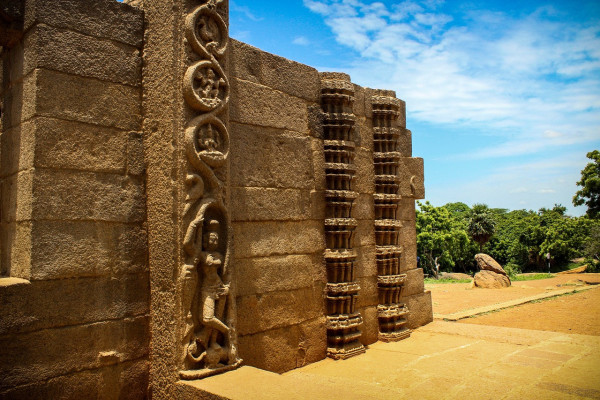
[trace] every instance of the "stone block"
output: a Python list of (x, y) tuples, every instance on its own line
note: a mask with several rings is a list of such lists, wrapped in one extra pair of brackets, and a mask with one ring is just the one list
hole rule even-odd
[(410, 296), (424, 292), (424, 276), (422, 268), (416, 268), (406, 271), (407, 277), (403, 286), (402, 291), (402, 296)]
[(355, 280), (360, 285), (360, 290), (358, 293), (357, 304), (357, 308), (361, 309), (367, 307), (371, 306), (375, 306), (379, 303), (378, 296), (377, 276), (369, 276), (365, 277), (360, 277)]
[(359, 247), (370, 246), (375, 245), (375, 235), (374, 224), (373, 220), (358, 220), (358, 224), (354, 232), (353, 247)]
[(369, 345), (374, 343), (378, 341), (379, 325), (377, 314), (377, 308), (375, 304), (374, 306), (364, 307), (359, 310), (363, 319), (363, 324), (360, 328), (362, 334), (360, 340), (363, 345)]
[(311, 192), (307, 190), (246, 187), (235, 187), (231, 189), (232, 194), (231, 199), (232, 220), (237, 221), (255, 221), (278, 220), (307, 220), (312, 218), (311, 207)]
[(46, 24), (38, 24), (28, 31), (24, 40), (25, 50), (24, 75), (36, 68), (45, 68), (70, 74), (96, 78), (101, 80), (135, 86), (139, 86), (141, 82), (141, 70), (142, 62), (140, 49), (124, 43), (79, 33), (71, 30), (58, 29)]
[(308, 112), (305, 100), (284, 93), (259, 84), (234, 78), (231, 82), (230, 120), (234, 122), (265, 127), (269, 127), (290, 130), (304, 134), (308, 136)]
[(353, 190), (365, 194), (374, 193), (375, 189), (374, 186), (374, 165), (372, 152), (357, 146), (354, 161), (357, 173), (353, 182), (352, 185)]
[(399, 139), (398, 146), (399, 151), (403, 157), (412, 157), (412, 132), (407, 129), (403, 129)]
[(310, 195), (311, 201), (310, 205), (311, 207), (311, 219), (316, 220), (324, 220), (326, 216), (325, 190), (320, 189), (311, 191)]
[(358, 117), (363, 117), (363, 120), (366, 116), (365, 111), (365, 88), (358, 85), (354, 84), (354, 96), (353, 113)]
[(406, 225), (411, 224), (415, 224), (416, 219), (416, 215), (415, 200), (412, 198), (402, 198), (398, 204), (397, 215), (397, 219), (403, 221)]
[(296, 221), (292, 222), (233, 222), (235, 242), (235, 258), (260, 257), (274, 255), (303, 254), (311, 254), (324, 251), (325, 243), (323, 221)]
[(354, 136), (355, 144), (359, 147), (368, 151), (373, 151), (374, 143), (372, 124), (371, 119), (367, 119), (362, 116), (357, 116), (354, 129)]
[(31, 248), (32, 244), (31, 237), (31, 221), (4, 223), (0, 228), (0, 243), (2, 247), (1, 254), (2, 276), (8, 276), (16, 278), (30, 279), (31, 271)]
[(237, 78), (258, 83), (260, 83), (261, 69), (262, 68), (261, 64), (262, 60), (261, 58), (262, 50), (234, 39), (230, 39), (230, 72), (231, 76)]
[(143, 183), (141, 177), (132, 177), (109, 174), (62, 170), (36, 169), (33, 187), (33, 219), (90, 220), (120, 222), (142, 222), (145, 217), (145, 196)]
[(320, 101), (320, 80), (318, 71), (311, 67), (262, 51), (261, 56), (260, 81), (263, 85), (283, 92), (289, 95), (301, 98), (307, 101), (317, 103)]
[(0, 392), (26, 383), (37, 382), (87, 369), (97, 368), (105, 365), (104, 355), (111, 354), (114, 362), (123, 362), (142, 358), (148, 355), (149, 321), (146, 316), (121, 320), (101, 322), (90, 324), (38, 331), (15, 336), (0, 336), (0, 347), (4, 350), (0, 354)]
[(3, 309), (0, 319), (0, 335), (18, 335), (39, 330), (70, 326), (131, 317), (147, 314), (149, 307), (149, 286), (147, 274), (123, 275), (117, 279), (113, 277), (40, 281), (34, 281), (27, 285), (14, 285), (0, 288), (0, 298)]
[(369, 245), (371, 246), (366, 246), (355, 248), (357, 255), (355, 263), (355, 273), (356, 277), (370, 277), (377, 276), (376, 254), (374, 245)]
[(305, 321), (319, 317), (325, 314), (325, 302), (323, 296), (323, 285), (315, 286), (315, 287), (245, 296), (237, 297), (237, 329), (240, 336), (258, 333), (272, 329), (298, 324)]
[(402, 297), (401, 301), (405, 303), (409, 310), (407, 327), (410, 329), (415, 329), (421, 326), (423, 326), (433, 321), (433, 315), (432, 306), (431, 293), (429, 290), (422, 293), (415, 294), (407, 297)]
[(416, 226), (413, 224), (406, 224), (401, 228), (400, 233), (399, 244), (402, 246), (403, 250), (400, 260), (400, 269), (403, 273), (411, 269), (417, 268), (417, 255), (416, 232)]
[(402, 179), (400, 182), (400, 187), (399, 192), (403, 197), (419, 199), (423, 199), (425, 197), (424, 176), (424, 166), (422, 158), (400, 158), (399, 175)]
[(237, 296), (243, 296), (278, 291), (284, 291), (312, 287), (315, 281), (326, 283), (326, 272), (321, 253), (311, 255), (290, 255), (241, 259), (235, 261), (237, 284)]
[[(141, 124), (141, 113), (140, 88), (114, 83), (42, 69), (38, 69), (24, 79), (24, 95), (23, 116), (38, 115), (90, 123), (129, 130), (139, 131)], [(31, 76), (35, 81), (35, 93), (33, 96), (28, 83)]]
[(10, 129), (3, 131), (0, 137), (0, 169), (0, 177), (6, 177), (17, 172), (33, 168), (34, 162), (34, 126), (31, 121), (27, 121)]
[(74, 30), (92, 36), (109, 39), (141, 48), (143, 43), (144, 20), (142, 11), (122, 3), (108, 0), (100, 0), (92, 2), (77, 0), (62, 0), (58, 3), (41, 0), (28, 0), (25, 5), (25, 31), (38, 22), (47, 24), (57, 28)]
[(239, 187), (266, 187), (311, 189), (313, 185), (313, 164), (309, 138), (295, 136), (278, 130), (239, 124), (231, 124), (230, 132), (231, 138), (231, 185)]
[(313, 163), (314, 187), (317, 190), (322, 191), (326, 190), (327, 186), (326, 182), (325, 165), (325, 159), (323, 141), (322, 139), (312, 138), (311, 141), (312, 159)]
[(139, 132), (129, 132), (128, 136), (127, 145), (127, 174), (132, 175), (143, 175), (146, 169), (144, 157), (144, 153), (143, 134)]
[(35, 166), (45, 168), (68, 169), (116, 173), (124, 174), (126, 169), (126, 162), (128, 139), (128, 133), (117, 129), (73, 121), (68, 121), (51, 118), (36, 118), (30, 123), (24, 123), (23, 127), (33, 125), (36, 132), (30, 132), (35, 138)]
[(3, 222), (16, 222), (31, 220), (33, 207), (33, 199), (32, 192), (34, 183), (34, 174), (33, 170), (26, 170), (4, 178), (1, 189), (2, 191), (2, 204), (0, 204), (0, 210)]
[(354, 202), (352, 208), (352, 217), (358, 220), (374, 220), (374, 202), (373, 195), (369, 193), (361, 193), (358, 197)]
[(147, 258), (146, 231), (139, 225), (102, 222), (82, 221), (40, 221), (35, 223), (32, 233), (33, 237), (31, 255), (32, 259), (31, 280), (60, 279), (78, 277), (105, 276), (116, 276), (126, 274), (134, 274), (147, 271)]
[(326, 333), (324, 316), (300, 324), (239, 337), (239, 350), (245, 364), (277, 373), (282, 373), (325, 358), (326, 352)]

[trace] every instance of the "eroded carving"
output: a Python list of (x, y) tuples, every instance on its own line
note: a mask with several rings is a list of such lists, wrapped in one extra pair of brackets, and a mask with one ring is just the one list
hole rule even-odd
[(352, 205), (358, 194), (352, 190), (352, 183), (356, 170), (354, 163), (355, 146), (352, 135), (355, 121), (352, 106), (354, 99), (354, 87), (347, 77), (337, 74), (322, 74), (321, 104), (323, 113), (323, 125), (326, 184), (326, 218), (324, 222), (326, 238), (326, 249), (324, 257), (326, 262), (328, 281), (326, 289), (328, 349), (328, 356), (337, 359), (343, 359), (365, 352), (360, 340), (361, 333), (359, 329), (363, 321), (361, 315), (356, 310), (356, 300), (360, 287), (355, 281), (354, 263), (356, 259), (356, 253), (352, 250), (354, 231), (358, 223), (352, 216)]
[(198, 60), (192, 60), (184, 76), (182, 95), (191, 109), (201, 113), (190, 119), (185, 128), (185, 148), (188, 164), (185, 204), (183, 210), (183, 221), (186, 233), (183, 239), (184, 261), (179, 278), (183, 321), (181, 364), (180, 377), (184, 379), (198, 379), (236, 368), (242, 363), (237, 354), (234, 300), (231, 289), (230, 259), (231, 233), (230, 222), (226, 206), (227, 163), (229, 152), (229, 134), (225, 123), (229, 96), (229, 85), (221, 59), (226, 51), (228, 38), (227, 27), (219, 13), (223, 0), (209, 0), (191, 11), (186, 18), (186, 38)]
[(396, 218), (398, 207), (401, 197), (398, 193), (400, 180), (399, 173), (399, 166), (401, 154), (398, 150), (400, 131), (397, 126), (397, 121), (400, 111), (400, 101), (394, 97), (376, 95), (371, 98), (373, 110), (375, 190), (374, 199), (375, 219), (376, 260), (378, 269), (378, 281), (379, 303), (378, 307), (379, 339), (383, 341), (397, 341), (410, 336), (411, 331), (406, 328), (408, 309), (405, 304), (401, 304), (401, 294), (406, 275), (400, 273), (400, 258), (402, 254), (402, 249), (399, 245), (399, 232), (402, 225)]

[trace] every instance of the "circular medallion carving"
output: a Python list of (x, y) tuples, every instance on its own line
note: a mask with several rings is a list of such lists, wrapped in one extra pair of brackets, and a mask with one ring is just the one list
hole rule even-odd
[(204, 60), (191, 65), (187, 70), (184, 77), (183, 94), (189, 106), (197, 110), (206, 112), (219, 110), (229, 101), (229, 86), (227, 78), (220, 66), (210, 61)]
[(218, 57), (224, 55), (227, 46), (228, 36), (228, 28), (221, 16), (208, 3), (198, 7), (187, 16), (185, 22), (186, 32), (186, 36), (191, 46), (197, 53), (206, 55), (208, 58), (211, 55)]
[(197, 117), (190, 121), (186, 129), (186, 144), (190, 158), (193, 163), (202, 162), (212, 167), (218, 167), (223, 165), (227, 159), (229, 150), (229, 138), (227, 130), (222, 121), (215, 116), (210, 114), (206, 114)]

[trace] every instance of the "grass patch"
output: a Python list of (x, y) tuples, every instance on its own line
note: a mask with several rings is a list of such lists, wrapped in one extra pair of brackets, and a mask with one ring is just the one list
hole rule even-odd
[(452, 279), (444, 278), (440, 279), (430, 278), (425, 278), (424, 280), (426, 284), (442, 284), (463, 283), (470, 283), (472, 279)]
[(518, 275), (513, 278), (510, 279), (513, 281), (523, 281), (538, 280), (552, 278), (554, 275), (547, 273), (538, 273), (540, 274), (524, 275)]

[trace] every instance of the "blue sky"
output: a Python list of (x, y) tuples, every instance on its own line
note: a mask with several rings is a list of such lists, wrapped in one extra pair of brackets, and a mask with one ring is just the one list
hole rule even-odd
[(407, 102), (407, 123), (413, 134), (413, 155), (425, 158), (426, 199), (437, 205), (460, 200), (468, 204), (485, 203), (492, 207), (535, 210), (559, 203), (567, 207), (571, 216), (585, 213), (585, 207), (574, 208), (571, 202), (581, 170), (587, 163), (586, 152), (600, 148), (600, 2), (596, 0), (562, 1), (451, 1), (289, 0), (282, 2), (259, 0), (230, 0), (230, 36), (265, 50), (312, 66), (321, 71), (341, 71), (349, 73), (355, 83), (369, 87), (395, 89), (398, 97)]

